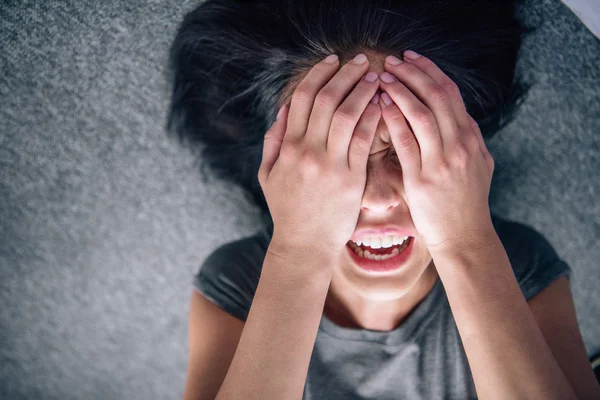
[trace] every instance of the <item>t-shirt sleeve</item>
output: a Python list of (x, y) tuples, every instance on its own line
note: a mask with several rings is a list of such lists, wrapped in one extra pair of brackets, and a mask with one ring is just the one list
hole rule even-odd
[(247, 318), (259, 280), (264, 258), (264, 254), (255, 236), (224, 244), (215, 250), (206, 258), (193, 278), (193, 287), (210, 301), (233, 316), (245, 322)]
[(526, 300), (528, 300), (548, 286), (558, 278), (566, 276), (571, 287), (572, 269), (564, 260), (560, 258), (555, 249), (544, 235), (533, 228), (521, 223), (504, 220), (497, 231), (508, 255), (516, 278)]

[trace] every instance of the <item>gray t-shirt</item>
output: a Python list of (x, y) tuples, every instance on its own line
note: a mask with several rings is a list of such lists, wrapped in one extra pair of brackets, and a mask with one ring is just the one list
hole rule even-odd
[[(338, 399), (348, 400), (369, 399), (385, 400), (390, 399), (472, 399), (477, 398), (471, 371), (442, 282), (438, 279), (437, 283), (400, 326), (391, 331), (377, 331), (339, 327), (322, 315), (308, 371), (303, 400)], [(194, 287), (216, 305), (243, 321), (247, 318), (259, 279), (264, 259), (272, 234), (273, 225), (267, 224), (265, 228), (252, 236), (223, 245), (209, 255), (194, 278)], [(534, 229), (523, 224), (492, 216), (494, 227), (508, 254), (515, 276), (524, 296), (528, 300), (558, 278), (565, 275), (571, 279), (571, 268), (557, 254), (546, 238)]]

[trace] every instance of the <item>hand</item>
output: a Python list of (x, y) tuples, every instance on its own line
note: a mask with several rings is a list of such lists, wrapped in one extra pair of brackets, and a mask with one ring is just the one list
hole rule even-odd
[[(494, 162), (486, 147), (478, 126), (467, 112), (456, 84), (430, 60), (423, 56), (411, 60), (405, 55), (403, 64), (393, 65), (386, 59), (384, 69), (398, 80), (386, 84), (384, 75), (381, 76), (381, 90), (390, 96), (383, 94), (380, 103), (383, 118), (389, 130), (392, 141), (402, 167), (402, 176), (409, 210), (416, 228), (430, 252), (452, 250), (458, 246), (468, 249), (469, 244), (477, 243), (481, 234), (493, 229), (488, 201)], [(383, 102), (390, 98), (394, 101), (389, 107)]]
[(366, 165), (370, 149), (381, 114), (380, 107), (372, 100), (379, 86), (379, 81), (369, 82), (363, 78), (368, 69), (368, 61), (358, 65), (351, 61), (339, 69), (339, 60), (331, 64), (322, 61), (315, 65), (294, 91), (290, 107), (284, 106), (278, 119), (265, 135), (263, 157), (258, 175), (274, 224), (273, 240), (286, 247), (313, 255), (317, 252), (333, 254), (340, 253), (354, 232), (358, 218), (366, 181)]

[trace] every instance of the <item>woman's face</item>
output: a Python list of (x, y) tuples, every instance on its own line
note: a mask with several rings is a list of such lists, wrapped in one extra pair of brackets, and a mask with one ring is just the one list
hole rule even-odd
[[(358, 267), (345, 251), (334, 271), (334, 279), (339, 286), (343, 286), (363, 298), (373, 300), (393, 300), (405, 296), (415, 285), (426, 271), (431, 279), (433, 273), (437, 276), (429, 251), (420, 241), (407, 205), (402, 178), (402, 170), (390, 138), (388, 129), (382, 117), (378, 124), (368, 160), (366, 184), (356, 230), (368, 227), (380, 227), (390, 225), (396, 225), (409, 230), (414, 238), (413, 250), (409, 259), (397, 270), (383, 274), (370, 274)], [(383, 72), (384, 61), (387, 54), (381, 55), (365, 52), (369, 60), (369, 71)], [(348, 61), (340, 58), (340, 66)]]
[(409, 230), (414, 238), (413, 249), (409, 259), (396, 271), (378, 275), (370, 274), (359, 268), (348, 254), (344, 255), (334, 274), (355, 292), (363, 298), (374, 300), (393, 300), (404, 296), (412, 289), (430, 266), (432, 274), (434, 267), (431, 263), (432, 259), (428, 250), (420, 241), (412, 220), (406, 200), (403, 184), (401, 167), (390, 139), (388, 129), (382, 118), (378, 126), (367, 164), (367, 174), (365, 190), (361, 202), (361, 207), (356, 230), (362, 229), (366, 227), (396, 225)]

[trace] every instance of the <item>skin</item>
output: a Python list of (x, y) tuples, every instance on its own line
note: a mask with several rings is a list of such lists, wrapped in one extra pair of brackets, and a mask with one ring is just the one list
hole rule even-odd
[[(336, 324), (343, 327), (381, 331), (393, 330), (400, 325), (432, 289), (438, 278), (438, 273), (427, 248), (416, 233), (412, 256), (402, 268), (389, 274), (375, 276), (358, 269), (347, 253), (335, 266), (324, 309), (325, 316)], [(400, 164), (394, 151), (389, 132), (384, 119), (380, 117), (369, 153), (366, 174), (366, 183), (361, 205), (357, 226), (393, 224), (405, 227), (416, 232), (409, 210), (403, 186)], [(368, 72), (373, 71), (379, 74), (384, 72), (385, 56), (374, 52), (365, 51), (369, 65)], [(291, 93), (298, 83), (293, 83), (286, 92)], [(300, 82), (307, 74), (303, 74), (293, 81)], [(340, 66), (350, 60), (340, 59)], [(377, 95), (383, 91), (378, 88)]]
[[(486, 148), (479, 128), (467, 113), (456, 85), (430, 60), (404, 52), (405, 63), (388, 57), (379, 81), (364, 79), (377, 73), (366, 74), (370, 65), (363, 54), (340, 68), (335, 58), (317, 64), (300, 83), (294, 92), (291, 103), (280, 110), (277, 120), (265, 135), (263, 157), (258, 176), (274, 222), (274, 233), (268, 248), (256, 293), (237, 348), (217, 398), (299, 398), (303, 391), (311, 353), (335, 270), (341, 269), (347, 254), (346, 246), (367, 206), (362, 202), (367, 186), (367, 171), (376, 130), (382, 117), (400, 163), (405, 202), (418, 237), (430, 254), (446, 291), (473, 374), (477, 392), (483, 398), (542, 398), (575, 399), (575, 393), (553, 355), (520, 290), (503, 247), (492, 224), (488, 201), (494, 162)], [(378, 89), (382, 89), (381, 102), (372, 101)]]

